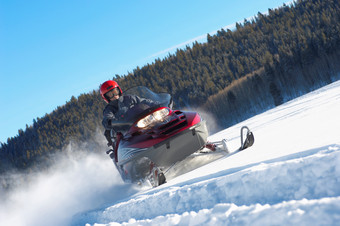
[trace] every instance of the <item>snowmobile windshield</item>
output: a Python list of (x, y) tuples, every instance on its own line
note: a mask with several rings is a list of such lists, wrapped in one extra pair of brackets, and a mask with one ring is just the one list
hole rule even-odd
[(132, 106), (126, 111), (122, 117), (112, 123), (116, 131), (122, 132), (124, 135), (128, 131), (132, 125), (140, 119), (148, 115), (152, 112), (158, 108), (163, 107), (167, 107), (172, 108), (172, 99), (170, 94), (166, 93), (155, 93), (148, 88), (141, 86), (137, 86), (139, 87), (134, 87), (124, 92), (124, 95), (132, 95), (137, 96), (143, 100), (141, 102)]
[(170, 94), (166, 93), (155, 93), (149, 89), (143, 86), (139, 86), (131, 88), (124, 92), (124, 94), (129, 95), (135, 95), (140, 97), (143, 98), (151, 100), (155, 102), (159, 102), (162, 106), (170, 107), (171, 108), (172, 103), (172, 99)]

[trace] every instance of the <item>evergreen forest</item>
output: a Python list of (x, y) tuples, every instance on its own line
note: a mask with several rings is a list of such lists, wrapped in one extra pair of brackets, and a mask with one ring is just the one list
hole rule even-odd
[[(139, 67), (124, 75), (114, 75), (111, 79), (116, 80), (124, 91), (130, 87), (142, 85), (148, 87), (155, 92), (167, 92), (172, 93), (176, 109), (188, 108), (195, 109), (212, 114), (218, 121), (221, 128), (225, 128), (339, 79), (340, 75), (340, 0), (298, 0), (290, 5), (284, 5), (276, 9), (269, 9), (266, 15), (259, 13), (249, 20), (236, 24), (236, 28), (232, 30), (219, 30), (216, 35), (207, 35), (207, 42), (203, 43), (196, 42), (161, 59), (156, 59), (153, 63)], [(23, 171), (29, 169), (45, 166), (52, 154), (62, 151), (65, 146), (71, 142), (85, 142), (90, 145), (90, 150), (102, 152), (107, 151), (99, 149), (97, 134), (103, 135), (103, 129), (101, 125), (102, 113), (106, 103), (101, 99), (98, 88), (91, 92), (72, 98), (63, 106), (59, 106), (52, 112), (47, 114), (43, 117), (34, 119), (32, 125), (26, 125), (26, 129), (19, 129), (17, 136), (9, 138), (6, 143), (1, 143), (0, 150), (0, 173), (4, 173), (12, 168)]]

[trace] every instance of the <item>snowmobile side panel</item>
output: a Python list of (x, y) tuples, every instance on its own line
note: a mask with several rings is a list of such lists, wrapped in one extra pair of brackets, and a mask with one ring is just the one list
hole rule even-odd
[(195, 125), (171, 138), (160, 143), (152, 147), (145, 155), (152, 160), (156, 165), (165, 167), (166, 168), (170, 166), (174, 163), (178, 161), (182, 160), (191, 154), (195, 152), (205, 145), (206, 141), (207, 141), (208, 133), (205, 121), (201, 121)]
[(175, 163), (184, 159), (204, 146), (207, 140), (208, 133), (205, 121), (202, 121), (186, 130), (181, 132), (174, 136), (158, 144), (151, 147), (146, 150), (145, 149), (141, 150), (137, 153), (135, 152), (129, 160), (123, 161), (117, 163), (124, 173), (125, 180), (129, 180), (133, 182), (145, 177), (151, 172), (152, 168), (149, 167), (153, 165), (158, 166), (162, 168), (168, 168)]

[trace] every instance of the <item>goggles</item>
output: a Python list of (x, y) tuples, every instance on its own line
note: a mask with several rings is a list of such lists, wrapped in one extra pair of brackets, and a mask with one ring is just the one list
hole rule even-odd
[(109, 98), (111, 98), (115, 96), (119, 96), (120, 94), (120, 92), (118, 88), (117, 87), (107, 92), (105, 95), (106, 96)]

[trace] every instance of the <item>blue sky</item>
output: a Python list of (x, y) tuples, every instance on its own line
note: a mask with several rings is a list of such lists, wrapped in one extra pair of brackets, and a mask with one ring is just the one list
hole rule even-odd
[(265, 13), (270, 8), (275, 8), (289, 1), (279, 0), (240, 0), (236, 1), (220, 0), (170, 0), (166, 1), (154, 0), (137, 0), (133, 1), (113, 0), (60, 0), (56, 1), (36, 0), (0, 0), (0, 102), (1, 106), (0, 115), (0, 142), (6, 142), (8, 137), (16, 136), (20, 128), (25, 129), (26, 125), (31, 125), (34, 119), (41, 117), (69, 101), (72, 96), (78, 97), (81, 93), (86, 93), (98, 88), (103, 81), (110, 79), (116, 74), (124, 75), (136, 68), (152, 62), (158, 57), (162, 58), (169, 52), (173, 53), (177, 48), (181, 48), (197, 39), (201, 42), (206, 41), (206, 33), (213, 33), (234, 23), (256, 15), (260, 12)]

